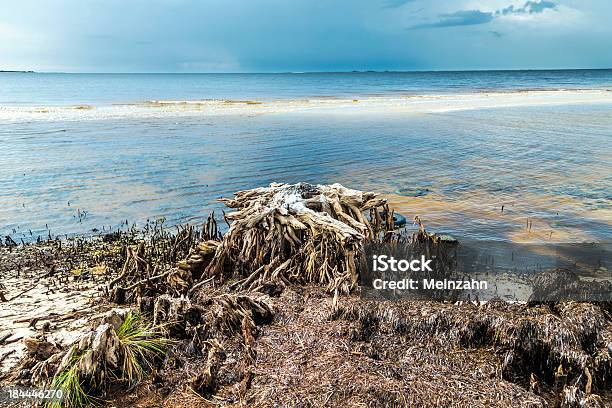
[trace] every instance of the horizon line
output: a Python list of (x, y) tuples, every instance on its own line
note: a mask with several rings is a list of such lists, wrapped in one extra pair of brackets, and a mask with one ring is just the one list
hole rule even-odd
[(445, 72), (449, 73), (454, 72), (491, 72), (536, 71), (584, 71), (607, 70), (612, 70), (612, 67), (604, 68), (540, 68), (492, 69), (440, 69), (418, 70), (351, 70), (329, 71), (254, 71), (242, 72), (238, 71), (218, 72), (150, 72), (143, 71), (129, 72), (104, 72), (70, 71), (52, 71), (20, 70), (0, 70), (0, 73), (46, 74), (82, 74), (119, 75), (168, 75), (172, 74), (181, 75), (266, 75), (292, 74), (296, 75), (309, 74), (327, 74), (376, 73), (422, 73)]

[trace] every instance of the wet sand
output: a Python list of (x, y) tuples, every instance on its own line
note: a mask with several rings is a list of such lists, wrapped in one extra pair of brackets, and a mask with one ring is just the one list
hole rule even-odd
[[(103, 296), (102, 286), (104, 281), (110, 277), (110, 270), (104, 267), (89, 266), (85, 263), (81, 267), (66, 271), (61, 267), (51, 269), (39, 261), (51, 252), (52, 245), (40, 244), (31, 246), (11, 249), (0, 247), (0, 276), (6, 301), (0, 303), (0, 357), (0, 374), (10, 371), (23, 356), (26, 346), (23, 340), (41, 333), (47, 335), (50, 341), (60, 344), (70, 344), (80, 337), (85, 331), (89, 330), (88, 323), (92, 317), (104, 312), (111, 307)], [(69, 259), (54, 260), (58, 265), (70, 263)], [(93, 252), (83, 255), (94, 259), (97, 255)]]

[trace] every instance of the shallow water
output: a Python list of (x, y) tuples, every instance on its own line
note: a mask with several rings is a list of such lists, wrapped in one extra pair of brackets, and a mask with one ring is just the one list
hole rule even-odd
[(78, 233), (118, 226), (123, 220), (142, 225), (147, 219), (166, 218), (168, 224), (203, 221), (210, 210), (222, 208), (215, 200), (239, 190), (279, 182), (341, 183), (350, 187), (386, 193), (395, 207), (410, 218), (418, 214), (432, 230), (477, 239), (571, 242), (612, 240), (612, 104), (588, 104), (584, 105), (536, 106), (416, 114), (321, 111), (239, 115), (133, 118), (113, 120), (14, 122), (0, 126), (0, 143), (3, 153), (0, 182), (0, 233), (24, 239), (48, 236), (47, 224), (53, 235)]

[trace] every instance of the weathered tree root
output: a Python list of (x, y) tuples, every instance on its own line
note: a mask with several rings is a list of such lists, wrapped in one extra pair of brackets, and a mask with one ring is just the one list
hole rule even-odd
[(264, 300), (265, 295), (260, 298), (246, 295), (238, 295), (222, 294), (194, 304), (187, 297), (174, 298), (167, 295), (163, 295), (156, 298), (152, 306), (146, 297), (141, 301), (140, 308), (143, 313), (153, 312), (154, 325), (162, 325), (169, 333), (173, 337), (183, 338), (190, 334), (193, 328), (202, 325), (206, 326), (207, 334), (216, 333), (235, 334), (245, 330), (245, 323), (249, 328), (253, 328), (258, 324), (266, 324), (271, 322), (274, 314), (270, 305)]
[(209, 240), (200, 243), (194, 248), (186, 259), (178, 262), (177, 265), (179, 269), (189, 272), (194, 280), (199, 280), (202, 274), (214, 256), (217, 249), (220, 244), (218, 241)]
[[(152, 240), (148, 253), (144, 241), (133, 247), (125, 247), (125, 261), (122, 269), (118, 276), (109, 283), (111, 298), (115, 303), (124, 304), (135, 300), (139, 296), (147, 296), (168, 293), (178, 296), (186, 294), (193, 286), (194, 281), (198, 281), (207, 265), (212, 260), (219, 242), (212, 240), (203, 241), (194, 246), (194, 230), (190, 226), (180, 230), (176, 237), (172, 240), (173, 244), (165, 250), (171, 255), (163, 255), (163, 259), (174, 259), (177, 252), (186, 253), (186, 248), (190, 248), (186, 259), (165, 266), (163, 261), (159, 262), (152, 267), (152, 262), (148, 259), (157, 251)], [(212, 236), (219, 237), (214, 219), (208, 221), (199, 236), (206, 238)]]
[(224, 357), (224, 349), (217, 339), (214, 339), (206, 341), (207, 353), (207, 359), (204, 368), (193, 378), (191, 382), (194, 390), (201, 395), (208, 395), (215, 391), (217, 384), (217, 377), (221, 363)]
[[(218, 385), (218, 374), (222, 363), (225, 358), (225, 350), (219, 341), (226, 341), (230, 338), (236, 339), (242, 350), (240, 366), (244, 382), (243, 387), (248, 387), (249, 378), (252, 378), (251, 368), (256, 359), (255, 342), (257, 334), (257, 325), (270, 323), (273, 318), (273, 312), (264, 295), (258, 296), (221, 294), (217, 296), (201, 298), (194, 305), (187, 297), (173, 298), (168, 295), (158, 296), (153, 305), (154, 324), (164, 323), (165, 330), (174, 338), (189, 339), (190, 348), (205, 357), (201, 366), (189, 381), (191, 388), (201, 396), (206, 397), (214, 393)], [(140, 305), (141, 310), (146, 311), (151, 308), (151, 301), (143, 299)]]
[[(256, 289), (269, 280), (285, 284), (314, 282), (323, 284), (331, 291), (338, 289), (346, 293), (357, 285), (362, 261), (362, 246), (364, 241), (378, 239), (381, 232), (393, 229), (393, 217), (387, 206), (386, 201), (375, 194), (348, 189), (338, 184), (330, 185), (299, 184), (273, 184), (269, 187), (237, 192), (234, 199), (221, 199), (225, 204), (238, 210), (226, 215), (227, 219), (233, 221), (205, 272), (206, 276), (220, 278), (237, 277), (241, 279), (238, 286), (245, 289)], [(371, 223), (363, 214), (369, 210)]]
[(49, 342), (46, 335), (41, 334), (23, 339), (26, 347), (26, 352), (18, 367), (8, 378), (12, 384), (31, 386), (44, 384), (54, 372), (62, 357), (61, 349), (57, 344)]
[(41, 336), (26, 339), (27, 355), (22, 362), (18, 377), (10, 379), (16, 384), (57, 389), (61, 390), (65, 398), (61, 403), (62, 406), (90, 406), (108, 391), (111, 384), (121, 383), (127, 385), (132, 385), (142, 380), (146, 371), (151, 370), (165, 352), (165, 348), (170, 342), (158, 328), (148, 323), (142, 315), (128, 310), (115, 309), (108, 312), (100, 319), (94, 319), (92, 330), (84, 334), (69, 347), (62, 348)]

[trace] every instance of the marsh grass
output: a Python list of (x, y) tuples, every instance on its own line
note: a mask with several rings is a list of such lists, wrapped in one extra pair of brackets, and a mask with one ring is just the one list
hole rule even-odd
[(116, 332), (120, 342), (123, 354), (123, 362), (119, 378), (124, 381), (132, 385), (141, 381), (147, 371), (152, 369), (152, 364), (155, 358), (165, 354), (166, 347), (171, 341), (164, 336), (160, 326), (155, 326), (152, 322), (148, 322), (145, 317), (139, 313), (130, 312), (126, 316), (125, 320)]
[(122, 324), (115, 331), (120, 344), (119, 363), (117, 369), (111, 369), (105, 364), (100, 364), (105, 373), (100, 378), (108, 379), (103, 383), (93, 386), (80, 369), (81, 358), (85, 355), (88, 349), (78, 354), (71, 356), (67, 368), (57, 373), (52, 380), (50, 388), (63, 391), (63, 398), (50, 401), (45, 406), (49, 408), (69, 407), (74, 408), (97, 405), (102, 401), (91, 394), (97, 390), (107, 388), (110, 384), (109, 379), (116, 379), (131, 386), (135, 385), (144, 379), (146, 373), (152, 369), (155, 358), (164, 355), (167, 347), (172, 341), (165, 337), (161, 326), (156, 326), (140, 313), (128, 312)]
[(45, 406), (49, 408), (71, 407), (81, 407), (95, 404), (96, 398), (90, 395), (83, 387), (83, 382), (79, 373), (78, 367), (81, 356), (74, 354), (70, 357), (70, 364), (68, 369), (56, 374), (51, 383), (50, 390), (62, 390), (62, 398), (56, 398), (49, 401)]

